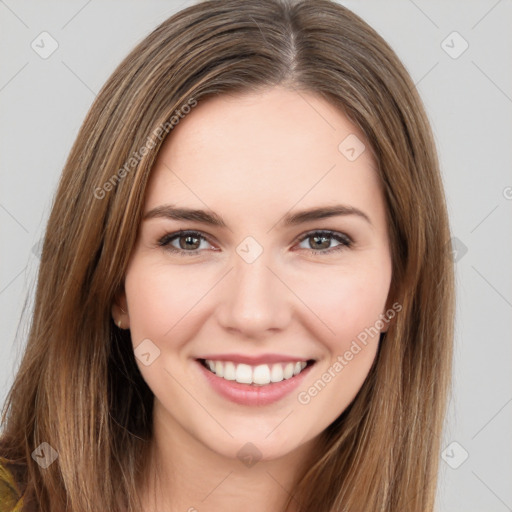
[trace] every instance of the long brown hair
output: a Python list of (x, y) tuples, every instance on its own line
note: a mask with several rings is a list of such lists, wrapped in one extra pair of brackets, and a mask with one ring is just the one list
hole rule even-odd
[[(210, 0), (186, 8), (162, 23), (125, 58), (100, 91), (83, 124), (63, 170), (44, 238), (33, 316), (24, 357), (4, 407), (1, 450), (25, 490), (26, 510), (85, 512), (141, 510), (137, 492), (151, 438), (153, 396), (136, 366), (129, 332), (118, 329), (111, 319), (111, 305), (120, 289), (141, 218), (147, 180), (161, 144), (183, 112), (212, 95), (238, 91), (256, 91), (278, 85), (316, 93), (341, 109), (364, 133), (375, 157), (385, 199), (392, 252), (392, 282), (388, 303), (398, 302), (403, 308), (384, 336), (374, 364), (356, 399), (321, 436), (321, 448), (299, 474), (289, 502), (302, 511), (424, 512), (433, 510), (441, 435), (451, 371), (454, 304), (453, 263), (446, 248), (451, 236), (436, 152), (427, 117), (412, 80), (393, 51), (374, 30), (348, 9), (329, 0), (287, 1)], [(30, 457), (33, 450), (45, 441), (59, 453), (56, 461), (44, 470)]]

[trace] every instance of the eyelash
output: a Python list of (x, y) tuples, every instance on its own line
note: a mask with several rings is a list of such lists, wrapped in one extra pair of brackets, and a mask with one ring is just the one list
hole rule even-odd
[[(352, 247), (353, 241), (347, 235), (333, 231), (327, 230), (313, 230), (302, 235), (296, 240), (296, 244), (302, 242), (313, 236), (319, 235), (326, 238), (331, 238), (341, 243), (333, 248), (320, 250), (308, 249), (304, 249), (311, 254), (318, 255), (327, 255)], [(198, 238), (210, 243), (207, 237), (200, 232), (188, 230), (183, 230), (178, 232), (166, 234), (158, 240), (158, 245), (173, 253), (183, 256), (194, 256), (199, 254), (199, 249), (189, 251), (177, 248), (170, 245), (171, 242), (181, 237), (191, 236), (195, 238)]]

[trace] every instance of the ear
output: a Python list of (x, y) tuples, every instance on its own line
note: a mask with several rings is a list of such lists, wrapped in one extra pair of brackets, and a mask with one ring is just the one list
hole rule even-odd
[(130, 325), (129, 315), (125, 291), (123, 286), (116, 294), (112, 305), (111, 312), (114, 323), (121, 329), (129, 329)]
[[(386, 333), (391, 325), (395, 322), (395, 317), (397, 313), (396, 307), (397, 301), (393, 302), (391, 294), (386, 302), (385, 310), (382, 313), (382, 320), (384, 324), (383, 328), (381, 329), (381, 333)], [(401, 310), (401, 308), (397, 311)]]

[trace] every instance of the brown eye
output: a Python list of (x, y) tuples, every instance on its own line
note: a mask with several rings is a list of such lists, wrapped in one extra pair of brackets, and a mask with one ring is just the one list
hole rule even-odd
[(189, 249), (191, 250), (195, 250), (199, 248), (200, 242), (200, 238), (196, 236), (192, 235), (187, 235), (185, 236), (180, 236), (178, 237), (180, 248), (185, 250)]
[(313, 235), (315, 236), (310, 236), (308, 239), (310, 246), (314, 249), (328, 249), (330, 246), (331, 241), (330, 237), (323, 235)]
[[(158, 245), (173, 253), (177, 253), (181, 255), (198, 255), (201, 251), (201, 249), (212, 248), (205, 236), (198, 232), (190, 231), (181, 231), (176, 233), (170, 233), (165, 235), (158, 241)], [(206, 246), (201, 248), (201, 243), (205, 242)]]
[[(346, 234), (329, 231), (316, 231), (305, 234), (300, 240), (300, 244), (306, 243), (306, 246), (299, 246), (303, 249), (305, 249), (314, 254), (327, 254), (347, 248), (352, 245), (352, 241)], [(330, 245), (334, 242), (336, 242), (335, 246)]]

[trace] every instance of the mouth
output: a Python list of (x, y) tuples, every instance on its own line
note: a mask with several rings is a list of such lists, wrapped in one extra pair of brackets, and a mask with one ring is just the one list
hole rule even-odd
[(285, 361), (279, 361), (280, 356), (275, 355), (271, 357), (265, 357), (267, 364), (262, 364), (262, 358), (257, 361), (251, 359), (252, 364), (247, 364), (250, 358), (238, 356), (234, 357), (245, 362), (225, 360), (228, 358), (216, 359), (196, 359), (195, 363), (208, 387), (225, 399), (243, 406), (257, 406), (262, 407), (279, 402), (292, 394), (304, 381), (315, 364), (315, 360), (291, 360), (285, 356)]
[(300, 375), (315, 364), (315, 359), (280, 362), (265, 364), (251, 365), (243, 363), (237, 363), (233, 361), (224, 361), (208, 359), (197, 359), (198, 362), (210, 373), (224, 380), (253, 387), (271, 387), (284, 381), (291, 380)]

